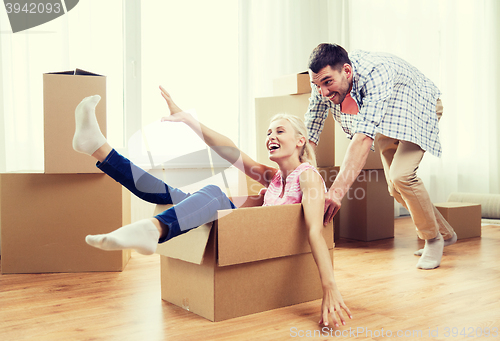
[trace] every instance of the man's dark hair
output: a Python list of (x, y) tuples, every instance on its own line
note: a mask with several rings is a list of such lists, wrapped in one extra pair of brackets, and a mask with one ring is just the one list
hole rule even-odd
[(326, 66), (330, 65), (332, 68), (340, 71), (344, 64), (351, 64), (347, 51), (339, 45), (327, 43), (322, 43), (317, 46), (312, 52), (309, 58), (308, 68), (313, 71), (311, 72), (317, 73)]

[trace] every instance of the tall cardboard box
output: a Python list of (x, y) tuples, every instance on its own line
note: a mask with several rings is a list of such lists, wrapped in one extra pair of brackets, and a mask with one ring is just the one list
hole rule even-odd
[[(317, 169), (320, 174), (325, 182), (326, 187), (328, 191), (329, 190), (336, 178), (340, 170), (340, 167), (319, 167)], [(340, 210), (334, 218), (333, 222), (334, 228), (334, 243), (340, 238)]]
[[(269, 160), (267, 148), (265, 144), (267, 133), (271, 118), (276, 114), (285, 113), (298, 117), (303, 120), (308, 107), (310, 94), (295, 95), (255, 98), (256, 128), (257, 156), (258, 162), (274, 167), (276, 164)], [(331, 114), (325, 122), (324, 128), (320, 136), (320, 143), (316, 149), (317, 163), (318, 167), (330, 167), (335, 166), (335, 139), (334, 135), (335, 129), (335, 123)]]
[[(158, 251), (161, 255), (161, 273), (162, 299), (177, 305), (206, 318), (212, 321), (219, 321), (322, 298), (322, 289), (317, 268), (310, 250), (301, 204), (260, 207), (261, 202), (251, 197), (247, 202), (248, 207), (227, 211), (219, 211), (218, 220), (212, 225), (205, 225), (173, 239), (159, 246)], [(331, 223), (323, 233), (333, 260), (333, 227)], [(166, 206), (157, 206), (157, 212), (163, 210)]]
[[(337, 123), (335, 126), (335, 166), (341, 166), (346, 154), (350, 141), (347, 137), (346, 133), (343, 131), (341, 126)], [(381, 159), (380, 153), (377, 142), (377, 136), (375, 136), (374, 147), (375, 151), (370, 151), (367, 158), (365, 165), (363, 167), (364, 170), (379, 169), (383, 169), (383, 165)]]
[(360, 174), (342, 201), (342, 205), (337, 218), (340, 220), (340, 237), (364, 241), (370, 241), (394, 237), (394, 200), (389, 193), (387, 187), (386, 179), (382, 170), (362, 170)]
[(96, 108), (96, 117), (102, 132), (106, 137), (106, 77), (77, 69), (76, 71), (71, 71), (43, 74), (44, 116), (44, 144), (45, 173), (49, 174), (62, 173), (102, 173), (95, 166), (95, 160), (90, 156), (75, 152), (72, 147), (72, 142), (75, 129), (75, 110), (78, 104), (86, 97), (97, 94), (102, 97)]
[(98, 234), (110, 232), (123, 225), (130, 223), (130, 193), (104, 174), (73, 174), (14, 173), (0, 175), (0, 216), (2, 252), (1, 269), (3, 274), (12, 273), (78, 272), (101, 271), (122, 271), (130, 258), (130, 251), (113, 251), (109, 252), (96, 249), (86, 244), (85, 239), (86, 234)]
[(458, 239), (463, 239), (477, 237), (481, 237), (481, 204), (474, 203), (454, 202), (446, 202), (444, 203), (439, 203), (435, 204), (436, 207), (446, 220), (454, 229)]

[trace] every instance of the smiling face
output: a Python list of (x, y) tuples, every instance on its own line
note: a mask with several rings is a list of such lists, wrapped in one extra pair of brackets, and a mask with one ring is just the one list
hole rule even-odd
[(305, 141), (305, 137), (301, 136), (298, 136), (292, 124), (286, 119), (279, 119), (272, 122), (271, 123), (267, 132), (266, 146), (268, 150), (270, 160), (275, 161), (292, 157), (296, 157), (298, 162), (301, 149), (304, 145)]
[(334, 69), (329, 65), (326, 66), (317, 73), (315, 73), (311, 70), (309, 70), (310, 79), (313, 86), (316, 86), (318, 91), (322, 96), (326, 97), (335, 104), (339, 104), (343, 102), (347, 94), (351, 91), (352, 85), (352, 69), (349, 64), (345, 64), (340, 70)]

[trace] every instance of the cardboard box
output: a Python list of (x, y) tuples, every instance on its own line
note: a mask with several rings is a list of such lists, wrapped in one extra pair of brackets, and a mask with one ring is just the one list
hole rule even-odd
[(362, 170), (360, 174), (342, 201), (342, 205), (337, 218), (340, 223), (340, 237), (364, 241), (370, 241), (394, 237), (394, 199), (389, 194), (386, 181), (383, 170)]
[(75, 152), (72, 146), (72, 142), (75, 130), (75, 110), (78, 104), (86, 97), (97, 94), (102, 97), (96, 108), (96, 116), (103, 135), (106, 136), (106, 77), (77, 69), (76, 71), (71, 71), (55, 73), (48, 73), (43, 75), (44, 111), (44, 143), (45, 173), (51, 174), (58, 173), (102, 173), (95, 166), (95, 160), (90, 156)]
[[(280, 113), (284, 113), (296, 116), (303, 120), (308, 108), (310, 94), (256, 98), (255, 102), (256, 120), (257, 161), (264, 164), (275, 167), (275, 163), (269, 160), (269, 154), (265, 144), (267, 133), (271, 118), (275, 115)], [(330, 114), (325, 122), (324, 128), (320, 136), (321, 141), (316, 150), (316, 154), (318, 167), (330, 167), (335, 166), (335, 140), (334, 136), (335, 128), (335, 121)]]
[(87, 245), (85, 241), (85, 235), (107, 233), (123, 225), (130, 223), (130, 193), (104, 174), (32, 174), (13, 173), (0, 175), (0, 201), (2, 246), (1, 269), (3, 274), (12, 273), (78, 272), (101, 271), (122, 271), (130, 258), (130, 251), (102, 251)]
[[(248, 207), (227, 211), (219, 211), (218, 219), (212, 226), (206, 225), (194, 229), (159, 246), (157, 251), (161, 256), (161, 271), (162, 299), (177, 305), (213, 321), (219, 321), (322, 298), (322, 289), (319, 278), (319, 273), (310, 250), (301, 204), (262, 207)], [(333, 227), (331, 223), (323, 232), (333, 260)], [(251, 196), (245, 205), (252, 206), (259, 206), (263, 201)], [(157, 206), (157, 212), (163, 210), (166, 206)]]
[[(346, 133), (341, 128), (340, 124), (335, 124), (335, 166), (341, 166), (348, 148), (350, 141), (347, 137)], [(380, 153), (377, 142), (377, 136), (375, 139), (375, 152), (370, 151), (368, 155), (367, 160), (363, 168), (363, 169), (367, 170), (376, 169), (383, 169), (383, 165), (381, 160)], [(320, 144), (322, 143), (320, 140)]]
[(312, 92), (310, 78), (308, 72), (306, 71), (297, 74), (293, 74), (280, 77), (273, 80), (273, 95), (276, 96), (291, 95), (308, 93)]
[(458, 202), (447, 202), (435, 204), (436, 207), (446, 220), (453, 228), (457, 235), (457, 239), (463, 239), (477, 237), (481, 236), (481, 204)]

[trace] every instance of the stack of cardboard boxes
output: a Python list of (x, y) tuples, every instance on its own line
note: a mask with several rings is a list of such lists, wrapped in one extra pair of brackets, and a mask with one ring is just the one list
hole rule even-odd
[(43, 74), (44, 94), (44, 151), (45, 171), (24, 173), (5, 173), (0, 175), (0, 188), (1, 266), (2, 273), (86, 272), (91, 271), (122, 271), (130, 258), (130, 251), (120, 251), (106, 252), (88, 246), (85, 242), (85, 235), (106, 233), (130, 222), (130, 196), (122, 187), (95, 167), (95, 161), (92, 157), (75, 152), (72, 148), (72, 140), (75, 129), (74, 109), (84, 97), (99, 94), (102, 99), (96, 109), (97, 118), (102, 131), (106, 133), (106, 77), (78, 70), (68, 72)]

